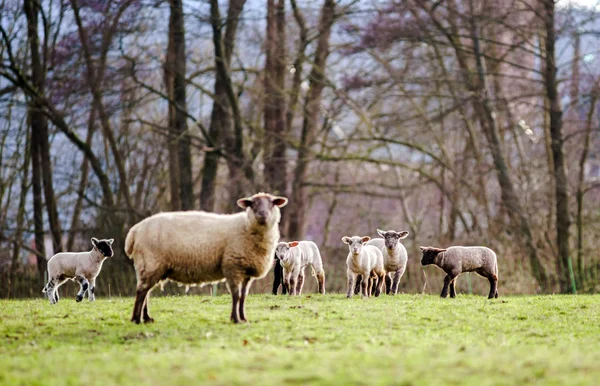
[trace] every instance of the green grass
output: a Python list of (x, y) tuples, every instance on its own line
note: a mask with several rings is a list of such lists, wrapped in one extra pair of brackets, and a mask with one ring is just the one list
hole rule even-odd
[(555, 296), (509, 297), (491, 301), (479, 296), (460, 295), (455, 299), (441, 299), (436, 296), (404, 295), (365, 299), (346, 299), (341, 295), (310, 295), (297, 298), (266, 295), (250, 295), (246, 312), (251, 324), (233, 325), (228, 321), (230, 296), (208, 297), (152, 297), (150, 311), (156, 322), (151, 325), (135, 325), (129, 322), (133, 299), (100, 299), (92, 303), (63, 298), (55, 307), (42, 300), (0, 301), (0, 385), (101, 385), (250, 384), (259, 385), (292, 384), (432, 385), (449, 384), (598, 384), (600, 380), (600, 296)]

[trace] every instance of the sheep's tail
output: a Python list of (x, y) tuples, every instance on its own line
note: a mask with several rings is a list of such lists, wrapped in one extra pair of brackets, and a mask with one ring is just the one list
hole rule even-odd
[(136, 233), (134, 228), (132, 228), (128, 233), (125, 242), (125, 251), (130, 260), (131, 258), (132, 260), (133, 249), (134, 251), (135, 237), (135, 233)]

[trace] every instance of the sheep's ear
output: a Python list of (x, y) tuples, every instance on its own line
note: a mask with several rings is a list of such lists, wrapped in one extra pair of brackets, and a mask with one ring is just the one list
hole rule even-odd
[(386, 232), (382, 230), (378, 229), (377, 228), (377, 232), (380, 236), (385, 238), (385, 236)]
[(92, 236), (91, 241), (92, 244), (95, 248), (99, 240), (97, 238), (93, 237)]
[(107, 239), (108, 243), (112, 245), (114, 241), (114, 239), (108, 239), (108, 241)]
[(281, 208), (282, 207), (286, 206), (288, 202), (288, 199), (284, 197), (278, 196), (277, 196), (272, 199), (273, 204)]
[(371, 238), (368, 236), (363, 236), (365, 237), (361, 237), (363, 238), (361, 239), (363, 243), (364, 243), (368, 242)]
[(446, 249), (444, 249), (437, 248), (434, 250), (438, 253), (445, 252), (448, 250)]
[(298, 246), (299, 242), (297, 241), (293, 241), (289, 243), (288, 244), (289, 247), (294, 247)]
[(350, 244), (350, 240), (351, 241), (349, 237), (345, 236), (343, 237), (342, 238), (342, 242), (346, 244)]
[(403, 239), (407, 237), (409, 234), (409, 232), (407, 231), (403, 231), (399, 232), (396, 232), (396, 233), (399, 237), (399, 239)]
[(420, 245), (419, 249), (424, 252), (425, 251), (429, 248), (421, 246)]
[(245, 209), (251, 206), (253, 202), (252, 198), (246, 197), (237, 200), (237, 204), (240, 208)]

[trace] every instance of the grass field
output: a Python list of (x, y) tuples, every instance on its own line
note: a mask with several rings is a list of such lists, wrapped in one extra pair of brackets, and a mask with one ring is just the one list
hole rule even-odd
[(132, 298), (100, 299), (92, 303), (63, 298), (55, 307), (43, 300), (0, 301), (0, 385), (100, 385), (253, 384), (257, 385), (286, 384), (436, 385), (445, 384), (600, 384), (600, 296), (555, 296), (509, 297), (491, 301), (479, 296), (460, 295), (455, 299), (441, 299), (435, 296), (412, 295), (348, 300), (343, 295), (309, 295), (295, 298), (257, 294), (249, 297), (247, 311), (250, 324), (234, 325), (228, 321), (230, 296), (208, 297), (204, 296), (152, 297), (150, 311), (156, 322), (150, 325), (135, 325), (129, 322), (133, 302)]

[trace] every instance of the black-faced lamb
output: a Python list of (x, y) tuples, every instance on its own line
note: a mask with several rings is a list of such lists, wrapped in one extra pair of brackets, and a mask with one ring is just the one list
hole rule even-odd
[(318, 292), (325, 295), (325, 276), (320, 252), (316, 244), (311, 241), (295, 241), (291, 242), (281, 242), (277, 244), (275, 251), (276, 256), (280, 261), (283, 268), (283, 284), (290, 296), (301, 295), (305, 275), (304, 270), (309, 266), (317, 280), (318, 284)]
[(448, 296), (448, 290), (452, 298), (456, 297), (455, 285), (457, 277), (464, 272), (474, 272), (488, 279), (490, 283), (489, 299), (498, 298), (497, 282), (498, 284), (498, 275), (497, 258), (494, 251), (486, 247), (478, 246), (468, 247), (456, 246), (445, 249), (420, 246), (423, 253), (421, 263), (423, 266), (434, 264), (443, 270), (447, 274), (444, 280), (444, 286), (440, 296), (444, 298)]
[(385, 275), (382, 252), (376, 246), (364, 245), (370, 240), (369, 236), (359, 237), (361, 236), (351, 236), (353, 237), (343, 236), (342, 241), (349, 246), (349, 253), (347, 257), (347, 274), (348, 282), (347, 297), (351, 298), (354, 292), (354, 284), (358, 274), (362, 276), (362, 296), (367, 297), (371, 296), (371, 292), (374, 280), (378, 281), (374, 296), (379, 296), (382, 288)]
[(392, 230), (386, 231), (377, 229), (377, 233), (383, 238), (378, 238), (370, 240), (367, 245), (375, 246), (382, 251), (384, 266), (386, 272), (386, 276), (393, 274), (391, 286), (387, 286), (387, 293), (393, 295), (397, 294), (399, 282), (405, 271), (407, 266), (407, 251), (400, 241), (408, 236), (409, 232), (405, 231), (397, 232)]
[(80, 302), (87, 291), (89, 301), (95, 301), (95, 282), (105, 259), (113, 256), (112, 245), (115, 239), (103, 239), (91, 238), (91, 242), (93, 246), (92, 250), (87, 252), (63, 252), (55, 254), (47, 263), (48, 276), (49, 280), (42, 292), (46, 294), (51, 304), (56, 304), (59, 300), (58, 288), (68, 280), (72, 280), (76, 281), (81, 285), (75, 301)]
[(287, 198), (274, 196), (267, 193), (259, 193), (249, 197), (238, 199), (237, 204), (246, 211), (235, 214), (224, 215), (198, 211), (176, 212), (165, 212), (148, 217), (131, 228), (125, 241), (125, 252), (133, 260), (137, 278), (136, 298), (131, 321), (136, 323), (153, 321), (148, 312), (148, 303), (149, 293), (156, 284), (167, 279), (185, 284), (205, 284), (225, 281), (232, 296), (231, 320), (235, 323), (246, 321), (245, 310), (245, 303), (249, 288), (254, 280), (264, 277), (272, 266), (274, 250), (280, 236), (279, 232), (280, 208), (287, 204)]

